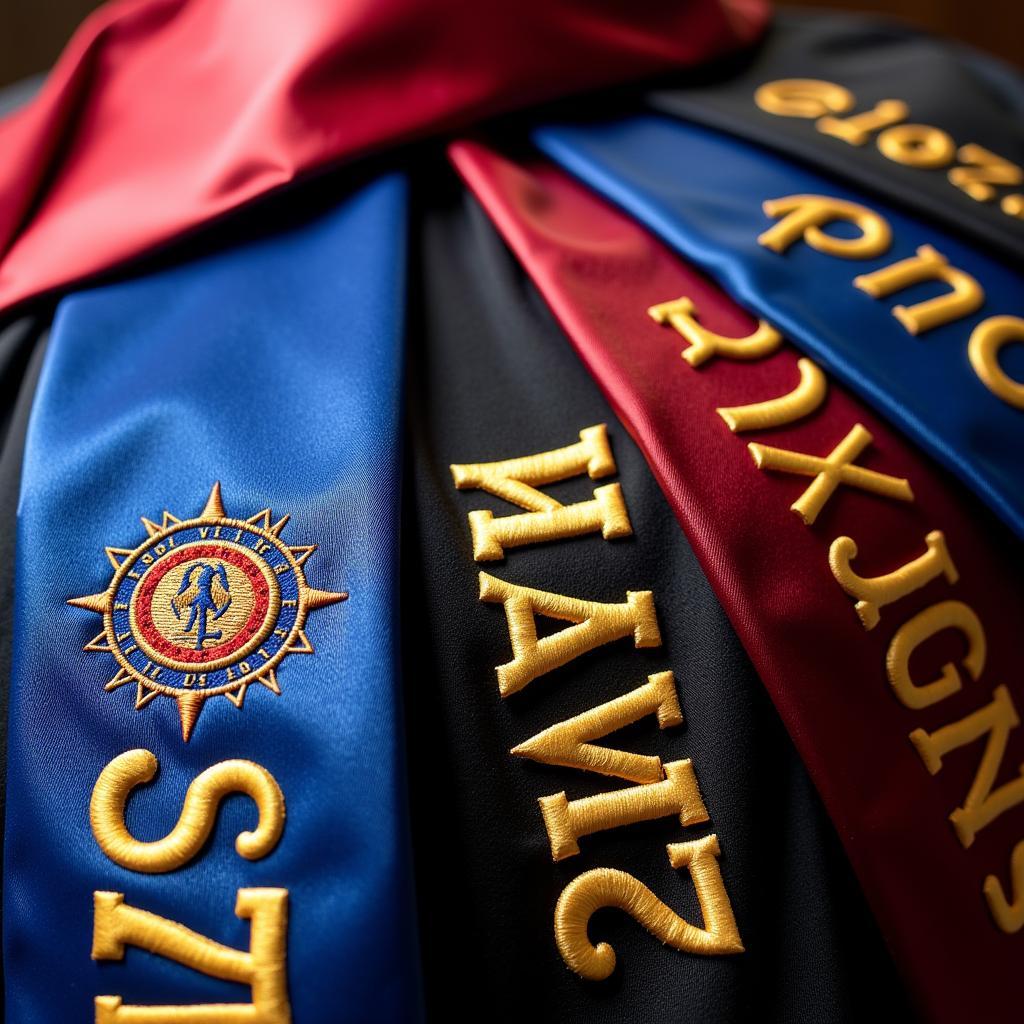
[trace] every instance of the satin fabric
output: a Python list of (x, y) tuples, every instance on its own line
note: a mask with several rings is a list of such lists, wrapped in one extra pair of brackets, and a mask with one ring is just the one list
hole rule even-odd
[(391, 0), (383, 2), (302, 0), (257, 5), (244, 0), (123, 0), (100, 9), (78, 32), (35, 102), (0, 126), (0, 309), (107, 270), (169, 241), (311, 171), (416, 137), (468, 124), (494, 113), (703, 61), (755, 37), (768, 17), (764, 0), (619, 3), (584, 0), (472, 3), (467, 0)]
[[(967, 850), (961, 847), (946, 817), (962, 802), (977, 769), (978, 746), (949, 753), (938, 776), (930, 776), (907, 737), (912, 728), (936, 729), (988, 703), (993, 686), (1007, 684), (1019, 709), (1024, 703), (1017, 662), (1019, 624), (1024, 613), (1018, 544), (977, 503), (841, 387), (830, 383), (825, 404), (802, 422), (768, 431), (732, 434), (715, 410), (787, 394), (799, 378), (796, 353), (787, 346), (766, 359), (745, 363), (717, 357), (695, 370), (680, 358), (683, 338), (649, 319), (646, 307), (684, 295), (692, 298), (709, 330), (742, 337), (755, 327), (749, 315), (706, 278), (683, 263), (652, 235), (548, 163), (517, 164), (480, 145), (453, 146), (453, 161), (516, 253), (617, 413), (642, 448), (826, 803), (891, 949), (926, 1019), (954, 1023), (967, 1019), (1008, 1020), (1016, 1011), (1017, 937), (1001, 933), (990, 918), (980, 886), (990, 872), (1008, 885), (1009, 859), (1021, 829), (1020, 807), (996, 818)], [(978, 681), (964, 671), (962, 691), (918, 712), (896, 701), (885, 674), (887, 648), (897, 627), (923, 608), (943, 599), (963, 600), (978, 613), (987, 634), (987, 662)], [(824, 455), (859, 421), (874, 437), (867, 465), (911, 480), (916, 500), (906, 505), (841, 486), (809, 529), (788, 508), (810, 483), (806, 478), (757, 470), (745, 446), (749, 440)], [(868, 575), (892, 570), (923, 551), (927, 532), (942, 529), (961, 578), (955, 586), (936, 581), (884, 610), (878, 627), (866, 632), (828, 566), (828, 544), (841, 533), (853, 536), (861, 553), (854, 567)], [(962, 640), (948, 630), (914, 655), (915, 681), (932, 680), (944, 663), (963, 658)], [(999, 779), (1010, 778), (1024, 757), (1024, 733), (1013, 730)], [(782, 812), (761, 841), (785, 842), (791, 825)], [(717, 740), (740, 762), (753, 755), (725, 731)], [(809, 886), (810, 900), (829, 898)]]
[(877, 133), (858, 147), (815, 130), (815, 119), (778, 116), (760, 109), (753, 98), (759, 86), (778, 79), (811, 78), (837, 83), (852, 92), (857, 103), (844, 117), (870, 110), (880, 101), (899, 98), (910, 109), (905, 122), (932, 126), (946, 132), (957, 145), (976, 144), (1020, 166), (1024, 166), (1024, 80), (1018, 71), (951, 41), (926, 34), (899, 22), (847, 14), (799, 13), (780, 11), (760, 44), (743, 61), (721, 61), (697, 81), (673, 83), (646, 96), (648, 104), (661, 112), (712, 127), (797, 159), (907, 211), (934, 221), (1015, 265), (1024, 264), (1024, 221), (1002, 212), (999, 198), (1022, 191), (1021, 186), (998, 186), (991, 201), (978, 202), (948, 180), (948, 170), (959, 161), (929, 170), (886, 159), (877, 144)]
[[(411, 471), (403, 514), (403, 605), (414, 846), (428, 1020), (460, 1020), (467, 1005), (479, 1005), (485, 1020), (604, 1024), (739, 1024), (743, 1021), (860, 1024), (885, 1005), (901, 1020), (910, 1014), (905, 991), (814, 787), (639, 447), (599, 391), (524, 268), (481, 208), (439, 160), (419, 166), (414, 262), (419, 268), (409, 310), (409, 439)], [(536, 798), (564, 790), (571, 798), (621, 789), (626, 781), (509, 755), (512, 748), (537, 732), (628, 692), (660, 669), (672, 670), (685, 724), (662, 730), (650, 715), (600, 744), (659, 755), (663, 761), (691, 758), (711, 822), (682, 828), (678, 816), (598, 831), (580, 841), (580, 854), (554, 864)], [(603, 482), (620, 483), (634, 533), (612, 541), (593, 534), (511, 548), (500, 562), (474, 562), (467, 514), (482, 507), (501, 517), (520, 509), (484, 492), (455, 490), (449, 464), (469, 459), (500, 459), (550, 450), (578, 439), (580, 428), (606, 422), (617, 471)], [(629, 871), (690, 921), (701, 921), (690, 881), (666, 861), (665, 844), (713, 832), (720, 838), (721, 867), (746, 952), (738, 956), (693, 956), (664, 946), (621, 910), (604, 911), (591, 921), (590, 935), (616, 949), (619, 967), (607, 982), (584, 981), (567, 970), (554, 941), (554, 907), (563, 888), (584, 871), (602, 865)], [(494, 667), (508, 658), (509, 632), (503, 609), (478, 600), (480, 569), (514, 583), (585, 598), (619, 601), (628, 589), (653, 592), (662, 645), (638, 651), (629, 640), (604, 644), (501, 700)], [(562, 502), (590, 499), (597, 483), (583, 475), (543, 489)]]
[[(956, 238), (772, 154), (704, 128), (650, 115), (610, 123), (542, 128), (535, 134), (540, 147), (559, 163), (639, 219), (674, 248), (720, 281), (738, 300), (819, 361), (972, 488), (1017, 533), (1024, 536), (1024, 482), (1019, 454), (1024, 447), (1024, 415), (989, 391), (970, 367), (966, 351), (971, 330), (987, 316), (1024, 314), (1024, 277)], [(825, 195), (867, 205), (890, 223), (894, 240), (887, 254), (871, 260), (852, 260), (824, 255), (799, 241), (780, 255), (758, 244), (757, 237), (776, 222), (761, 211), (763, 201), (799, 194)], [(910, 257), (924, 244), (931, 244), (955, 266), (975, 276), (986, 296), (978, 313), (912, 337), (889, 312), (892, 305), (917, 302), (949, 289), (933, 283), (877, 300), (854, 287), (853, 278)], [(1003, 366), (1016, 380), (1024, 376), (1024, 346), (1012, 345), (1003, 352)]]
[[(406, 194), (402, 177), (386, 177), (323, 211), (291, 205), (287, 230), (249, 238), (191, 263), (68, 298), (57, 313), (28, 429), (20, 494), (5, 850), (4, 941), (8, 1021), (92, 1020), (94, 995), (119, 993), (126, 1003), (163, 1004), (246, 1001), (249, 991), (134, 948), (121, 963), (90, 961), (94, 890), (123, 891), (127, 901), (243, 951), (249, 949), (250, 925), (232, 913), (238, 887), (281, 886), (289, 889), (288, 978), (293, 1020), (315, 1022), (417, 1019), (419, 1003), (404, 789), (403, 732), (398, 703), (397, 558)], [(112, 576), (104, 546), (135, 546), (146, 537), (139, 516), (196, 517), (217, 479), (228, 515), (246, 518), (267, 507), (291, 518), (280, 537), (287, 543), (319, 545), (304, 567), (311, 587), (350, 593), (347, 601), (311, 612), (306, 629), (315, 653), (288, 656), (279, 668), (280, 697), (255, 685), (239, 711), (222, 697), (209, 698), (186, 745), (174, 701), (161, 697), (136, 711), (134, 684), (103, 692), (116, 667), (110, 655), (82, 651), (101, 627), (98, 615), (65, 603), (70, 597), (103, 591)], [(267, 857), (249, 863), (234, 851), (234, 837), (256, 820), (251, 799), (233, 796), (221, 808), (212, 838), (193, 861), (171, 874), (141, 875), (108, 861), (90, 832), (89, 803), (95, 781), (110, 759), (133, 747), (151, 750), (161, 762), (156, 780), (130, 797), (126, 823), (134, 835), (151, 840), (165, 835), (178, 817), (185, 788), (199, 772), (226, 758), (246, 758), (270, 770), (283, 791), (288, 815), (281, 841)]]

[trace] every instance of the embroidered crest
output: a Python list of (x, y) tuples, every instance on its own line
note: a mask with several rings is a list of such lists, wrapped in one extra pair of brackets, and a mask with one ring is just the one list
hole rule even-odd
[(248, 687), (257, 682), (278, 695), (277, 667), (288, 654), (314, 652), (304, 628), (309, 612), (345, 599), (349, 595), (313, 589), (307, 584), (303, 567), (317, 545), (289, 546), (279, 538), (289, 518), (287, 514), (272, 524), (269, 508), (243, 521), (226, 516), (219, 486), (216, 482), (199, 517), (182, 521), (165, 510), (161, 525), (142, 517), (148, 536), (136, 549), (105, 548), (115, 573), (105, 592), (70, 599), (68, 603), (104, 615), (104, 628), (83, 650), (112, 654), (119, 668), (104, 688), (109, 692), (133, 681), (136, 685), (136, 710), (162, 695), (177, 700), (184, 739), (187, 743), (206, 698), (223, 694), (240, 709)]

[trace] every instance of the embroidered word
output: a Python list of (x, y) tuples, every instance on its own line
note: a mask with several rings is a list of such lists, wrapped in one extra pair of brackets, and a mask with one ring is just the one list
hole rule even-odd
[(247, 1004), (196, 1004), (189, 1006), (148, 1006), (125, 1005), (120, 996), (100, 996), (95, 999), (96, 1024), (210, 1024), (289, 1024), (291, 1016), (286, 986), (286, 942), (288, 893), (283, 889), (253, 888), (237, 890), (236, 916), (251, 921), (250, 951), (244, 952), (223, 945), (170, 920), (126, 904), (122, 893), (97, 891), (94, 895), (94, 928), (92, 952), (93, 960), (123, 960), (125, 945), (131, 945), (165, 957), (213, 977), (250, 986), (253, 1000)]
[[(676, 815), (682, 826), (709, 821), (690, 760), (662, 763), (661, 758), (603, 746), (593, 742), (652, 714), (661, 729), (680, 725), (683, 720), (672, 672), (650, 674), (646, 683), (619, 697), (544, 729), (509, 752), (514, 756), (624, 779), (636, 785), (570, 801), (565, 791), (538, 798), (554, 862), (578, 855), (580, 839), (608, 829)], [(505, 548), (599, 532), (606, 540), (629, 535), (632, 531), (619, 484), (596, 489), (593, 501), (564, 507), (535, 488), (574, 476), (604, 477), (617, 471), (604, 424), (581, 430), (579, 443), (549, 452), (492, 463), (453, 465), (451, 470), (458, 489), (482, 489), (530, 511), (497, 519), (483, 509), (468, 513), (475, 561), (504, 558)], [(601, 907), (621, 908), (657, 938), (679, 950), (708, 955), (739, 953), (743, 948), (717, 860), (721, 852), (715, 834), (693, 842), (667, 845), (670, 865), (687, 870), (693, 880), (705, 925), (703, 930), (683, 920), (631, 874), (606, 867), (585, 872), (563, 889), (555, 910), (555, 942), (567, 965), (586, 979), (602, 980), (614, 971), (616, 956), (607, 942), (592, 947), (586, 931), (590, 916)], [(519, 586), (483, 572), (479, 574), (480, 600), (504, 605), (513, 658), (495, 669), (499, 693), (505, 699), (534, 680), (607, 643), (631, 637), (636, 648), (661, 646), (661, 637), (651, 591), (627, 592), (622, 603), (603, 603)], [(715, 336), (697, 330), (693, 344), (703, 353), (697, 363), (717, 353)], [(553, 634), (538, 639), (537, 614), (571, 623)], [(675, 324), (693, 310), (681, 307), (662, 311)], [(752, 344), (777, 346), (767, 334)]]
[[(929, 125), (905, 123), (910, 114), (910, 107), (902, 101), (893, 99), (880, 100), (872, 109), (842, 118), (833, 115), (848, 113), (857, 104), (854, 94), (837, 83), (814, 79), (783, 79), (766, 83), (755, 90), (754, 99), (759, 108), (774, 115), (812, 119), (820, 133), (858, 147), (865, 145), (875, 136), (878, 149), (886, 158), (902, 165), (926, 169), (948, 168), (957, 159), (960, 163), (947, 172), (948, 181), (976, 201), (986, 203), (996, 201), (1002, 189), (1019, 187), (1024, 181), (1024, 172), (1019, 166), (973, 143), (958, 146), (946, 132)], [(999, 206), (1003, 213), (1016, 219), (1024, 219), (1024, 194), (1011, 192), (1002, 196)]]
[[(763, 209), (769, 217), (784, 215), (784, 219), (760, 235), (757, 242), (781, 255), (801, 239), (816, 250), (841, 258), (862, 259), (879, 255), (888, 248), (888, 224), (877, 214), (858, 204), (825, 196), (798, 195), (764, 202)], [(895, 305), (890, 312), (911, 335), (917, 335), (969, 316), (981, 308), (986, 295), (974, 277), (949, 265), (947, 259), (930, 245), (919, 246), (915, 256), (853, 279), (854, 286), (878, 299), (925, 281), (938, 281), (948, 286), (948, 293), (909, 306)], [(989, 317), (974, 328), (968, 343), (969, 362), (982, 383), (997, 397), (1013, 407), (1024, 409), (1024, 383), (1012, 380), (998, 362), (1002, 348), (1014, 342), (1024, 343), (1024, 319), (1009, 315)], [(820, 230), (822, 223), (845, 222), (859, 228), (861, 236), (855, 239), (833, 239)], [(881, 224), (885, 224), (885, 246), (878, 239)], [(832, 245), (821, 244), (827, 238)]]
[[(1016, 806), (1024, 804), (1024, 764), (1017, 775), (996, 788), (1005, 757), (1010, 732), (1021, 723), (1008, 688), (996, 685), (990, 703), (932, 732), (915, 728), (908, 736), (928, 773), (939, 774), (949, 754), (987, 737), (974, 780), (960, 805), (948, 817), (963, 848), (971, 846), (980, 830)], [(967, 642), (960, 663), (975, 682), (981, 678), (987, 650), (984, 628), (977, 614), (964, 601), (939, 600), (898, 626), (885, 657), (885, 672), (895, 698), (908, 709), (931, 707), (962, 689), (960, 668), (949, 662), (934, 681), (916, 682), (911, 675), (911, 655), (937, 635), (951, 629), (959, 631)], [(884, 611), (941, 577), (951, 587), (960, 579), (943, 532), (934, 529), (924, 538), (925, 550), (892, 571), (875, 577), (862, 577), (851, 567), (858, 554), (858, 544), (849, 536), (834, 537), (828, 548), (828, 563), (838, 585), (855, 601), (854, 609), (865, 631), (877, 627)], [(872, 439), (860, 424), (854, 424), (843, 442), (826, 459), (752, 443), (749, 447), (757, 468), (815, 476), (815, 481), (792, 507), (808, 527), (840, 483), (856, 486), (893, 500), (914, 501), (909, 481), (856, 467), (851, 463)], [(792, 424), (819, 409), (826, 395), (825, 375), (811, 360), (800, 358), (801, 382), (793, 393), (750, 406), (716, 410), (733, 432)], [(981, 888), (995, 925), (1008, 934), (1024, 928), (1024, 839), (1014, 847), (1010, 860), (1014, 897), (1009, 900), (997, 875), (987, 875)], [(601, 972), (609, 954), (585, 948), (573, 937), (573, 948), (588, 971)], [(638, 905), (647, 905), (648, 896), (610, 880), (602, 883)], [(579, 825), (572, 819), (557, 834), (565, 850)], [(677, 306), (693, 317), (697, 311), (688, 297), (647, 310)], [(815, 224), (832, 201), (814, 197)], [(661, 916), (662, 935), (679, 935), (670, 917)], [(782, 252), (798, 236), (774, 235)], [(579, 921), (569, 916), (565, 923), (571, 938)], [(935, 313), (915, 308), (926, 326)], [(654, 316), (659, 322), (667, 323), (688, 336), (680, 323)], [(845, 204), (832, 207), (838, 217), (849, 217)], [(936, 272), (944, 273), (945, 263), (931, 261)], [(919, 273), (904, 266), (898, 274)]]
[[(251, 921), (250, 951), (246, 953), (224, 946), (175, 922), (126, 904), (122, 892), (94, 892), (93, 960), (121, 960), (128, 944), (168, 958), (213, 977), (249, 985), (253, 997), (249, 1004), (126, 1005), (119, 995), (102, 995), (95, 998), (96, 1024), (205, 1024), (210, 1021), (264, 1024), (289, 1024), (291, 1017), (286, 984), (288, 890), (277, 888), (238, 889), (235, 915)], [(105, 766), (95, 784), (90, 804), (90, 821), (95, 839), (106, 856), (121, 867), (143, 873), (164, 873), (180, 868), (197, 856), (213, 829), (221, 800), (234, 793), (246, 794), (255, 802), (259, 816), (257, 828), (237, 836), (235, 847), (240, 856), (253, 861), (268, 855), (280, 841), (285, 817), (284, 797), (274, 777), (262, 766), (243, 760), (222, 761), (203, 772), (188, 786), (180, 819), (167, 837), (149, 843), (132, 837), (124, 822), (124, 807), (132, 789), (155, 778), (159, 762), (150, 751), (139, 749), (120, 754)]]

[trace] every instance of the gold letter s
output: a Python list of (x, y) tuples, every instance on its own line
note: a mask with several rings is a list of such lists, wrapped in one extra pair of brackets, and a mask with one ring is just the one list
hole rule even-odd
[(159, 873), (174, 870), (184, 865), (198, 853), (213, 829), (219, 804), (224, 797), (236, 792), (250, 796), (257, 805), (259, 820), (255, 830), (239, 833), (235, 844), (237, 852), (246, 859), (255, 860), (268, 855), (278, 843), (283, 829), (285, 814), (284, 798), (274, 777), (263, 767), (245, 760), (227, 760), (214, 765), (195, 778), (187, 790), (181, 815), (173, 830), (160, 840), (143, 842), (133, 838), (124, 822), (124, 808), (132, 788), (154, 779), (158, 766), (157, 758), (149, 751), (137, 748), (115, 757), (102, 771), (94, 787), (90, 805), (90, 819), (93, 833), (101, 849), (112, 861), (130, 870), (145, 873)]

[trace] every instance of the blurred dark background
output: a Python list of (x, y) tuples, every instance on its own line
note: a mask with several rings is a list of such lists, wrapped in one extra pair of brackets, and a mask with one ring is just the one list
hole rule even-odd
[[(964, 41), (1002, 57), (1019, 67), (1024, 65), (1024, 0), (826, 0), (805, 0), (800, 6), (826, 9), (876, 12), (898, 17), (917, 25)], [(44, 70), (51, 66), (76, 27), (87, 14), (100, 4), (96, 0), (0, 0), (0, 86)]]

